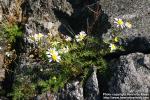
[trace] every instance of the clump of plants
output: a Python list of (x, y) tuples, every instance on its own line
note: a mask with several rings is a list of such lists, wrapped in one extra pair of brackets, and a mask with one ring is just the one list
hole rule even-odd
[[(0, 30), (0, 40), (1, 44), (5, 47), (1, 48), (4, 50), (5, 54), (5, 67), (8, 67), (10, 63), (11, 64), (16, 58), (16, 52), (13, 46), (15, 43), (17, 38), (21, 38), (23, 34), (22, 29), (21, 27), (20, 27), (15, 23), (3, 22), (5, 23), (1, 23), (0, 26), (1, 27)], [(8, 70), (10, 69), (5, 69)]]
[(70, 36), (66, 35), (58, 34), (54, 36), (53, 35), (49, 33), (45, 34), (41, 33), (34, 33), (28, 34), (27, 39), (27, 41), (31, 47), (31, 48), (33, 52), (29, 54), (29, 58), (36, 59), (35, 61), (38, 59), (39, 64), (29, 65), (31, 64), (27, 65), (26, 66), (25, 70), (19, 72), (16, 76), (15, 82), (14, 82), (12, 95), (14, 99), (28, 99), (40, 93), (48, 91), (55, 92), (56, 92), (61, 88), (63, 88), (66, 83), (72, 80), (76, 79), (80, 79), (84, 82), (88, 75), (89, 70), (90, 71), (91, 67), (96, 66), (98, 70), (102, 73), (106, 72), (107, 66), (107, 65), (103, 57), (104, 56), (109, 53), (115, 52), (116, 50), (121, 48), (121, 45), (119, 43), (120, 39), (122, 38), (120, 34), (121, 30), (126, 26), (126, 27), (131, 28), (131, 24), (127, 22), (128, 23), (124, 23), (121, 19), (115, 19), (115, 23), (117, 26), (117, 28), (113, 28), (113, 30), (110, 35), (112, 36), (108, 41), (100, 39), (91, 35), (92, 34), (88, 34), (84, 31), (82, 31), (77, 34), (73, 34)]
[(6, 38), (8, 42), (8, 43), (12, 44), (11, 43), (15, 42), (17, 37), (21, 37), (23, 34), (21, 27), (20, 27), (16, 24), (4, 23), (0, 26), (2, 27), (1, 32), (1, 36)]
[[(17, 57), (15, 48), (13, 46), (15, 43), (17, 38), (21, 38), (23, 34), (21, 26), (20, 28), (17, 23), (11, 23), (8, 21), (3, 21), (5, 22), (1, 22), (0, 25), (0, 52), (3, 54), (4, 58), (4, 63), (2, 67), (2, 69), (6, 70), (5, 71), (5, 75), (8, 75), (5, 77), (6, 81), (10, 78), (7, 77), (14, 77), (10, 75), (12, 75), (12, 73), (15, 73), (11, 70), (15, 67), (12, 66), (12, 64), (15, 60)], [(4, 91), (0, 92), (0, 95), (4, 95), (7, 91), (7, 89), (8, 89), (10, 85), (7, 87), (6, 88), (4, 85), (3, 90)], [(12, 83), (7, 83), (10, 84)]]
[(130, 22), (126, 21), (124, 21), (120, 18), (115, 18), (114, 20), (114, 24), (112, 26), (111, 30), (109, 30), (105, 35), (104, 33), (104, 37), (103, 41), (107, 44), (109, 44), (110, 50), (110, 52), (115, 52), (117, 50), (122, 50), (120, 51), (124, 50), (123, 46), (121, 45), (123, 45), (126, 38), (125, 34), (126, 34), (124, 31), (124, 30), (132, 28), (132, 24)]

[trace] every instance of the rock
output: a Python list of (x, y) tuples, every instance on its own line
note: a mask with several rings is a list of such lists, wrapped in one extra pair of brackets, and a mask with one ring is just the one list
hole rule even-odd
[(2, 5), (0, 5), (0, 23), (2, 20), (2, 13), (3, 15), (2, 9)]
[(70, 83), (67, 83), (66, 87), (60, 92), (58, 93), (61, 94), (57, 96), (57, 99), (60, 100), (100, 100), (99, 93), (99, 89), (98, 84), (97, 73), (96, 75), (97, 71), (96, 68), (93, 68), (91, 76), (89, 77), (85, 83), (84, 89), (83, 86), (82, 88), (81, 82), (77, 81), (74, 81)]
[(148, 0), (114, 0), (100, 0), (100, 4), (103, 10), (110, 18), (111, 23), (114, 19), (115, 18), (122, 18), (124, 20), (129, 21), (131, 22), (133, 27), (131, 29), (123, 31), (126, 33), (123, 35), (127, 36), (127, 40), (126, 40), (128, 44), (127, 49), (127, 51), (133, 51), (131, 52), (138, 51), (148, 51), (150, 48), (150, 14), (150, 1)]
[[(103, 11), (108, 15), (110, 19), (108, 20), (113, 23), (114, 18), (121, 18), (126, 21), (130, 21), (132, 24), (132, 28), (127, 30), (123, 30), (123, 35), (127, 37), (126, 42), (127, 42), (126, 51), (124, 51), (128, 53), (123, 53), (126, 55), (122, 55), (122, 53), (119, 54), (119, 56), (110, 56), (112, 60), (110, 67), (112, 73), (112, 77), (110, 81), (109, 82), (108, 92), (113, 93), (127, 93), (131, 92), (135, 93), (140, 92), (138, 93), (144, 92), (148, 93), (148, 88), (150, 85), (150, 77), (149, 60), (149, 56), (148, 54), (136, 53), (130, 53), (133, 52), (148, 52), (150, 48), (150, 38), (149, 40), (150, 34), (150, 7), (150, 1), (148, 0), (121, 0), (110, 0), (112, 1), (106, 0), (100, 0), (100, 4), (102, 8)], [(118, 58), (114, 59), (116, 58), (114, 57), (120, 57)], [(117, 55), (117, 52), (116, 54), (113, 55)]]
[[(32, 0), (30, 1), (26, 0), (22, 3), (22, 7), (23, 17), (27, 18), (27, 22), (28, 28), (30, 28), (33, 32), (34, 33), (50, 33), (48, 32), (52, 30), (51, 24), (55, 24), (54, 25), (57, 31), (60, 25), (59, 20), (58, 22), (56, 15), (55, 17), (55, 12), (54, 12), (55, 10), (60, 11), (68, 15), (69, 16), (71, 15), (73, 11), (71, 5), (65, 0), (62, 1), (58, 0), (45, 0), (47, 1), (41, 0)], [(55, 32), (55, 33), (59, 33), (57, 32), (59, 31)]]
[(56, 100), (56, 96), (50, 93), (44, 93), (44, 94), (36, 96), (35, 99), (36, 100)]
[[(4, 55), (0, 49), (0, 95), (2, 95), (5, 93), (5, 90), (3, 90), (3, 82), (5, 78), (5, 74), (4, 63)], [(1, 99), (1, 96), (0, 97)]]
[(46, 93), (42, 93), (42, 94), (35, 97), (36, 100), (84, 100), (83, 91), (83, 89), (80, 82), (78, 81), (74, 81), (70, 83), (68, 83), (66, 84), (65, 89), (61, 89), (58, 93), (52, 94), (48, 92)]
[[(99, 94), (98, 79), (97, 81), (96, 69), (93, 69), (93, 71), (91, 75), (86, 82), (84, 88), (82, 87), (81, 82), (77, 81), (73, 81), (69, 83), (68, 82), (63, 90), (62, 88), (60, 92), (59, 90), (59, 92), (55, 94), (55, 96), (53, 95), (54, 98), (51, 100), (100, 100)], [(38, 99), (36, 100), (41, 100), (42, 98), (46, 98), (46, 95), (44, 94), (40, 96), (37, 96)], [(84, 92), (85, 95), (83, 95), (83, 90)], [(48, 100), (50, 99), (45, 99)]]
[(85, 100), (100, 100), (99, 94), (99, 90), (98, 81), (96, 73), (96, 71), (97, 73), (96, 68), (94, 68), (93, 72), (89, 78), (88, 79), (85, 85), (85, 93), (86, 97), (85, 95)]
[(5, 77), (5, 69), (3, 68), (4, 64), (4, 55), (0, 54), (0, 82), (2, 82)]
[(9, 0), (1, 0), (0, 3), (2, 10), (2, 14), (8, 14), (9, 10), (8, 12), (9, 4), (10, 4)]
[(63, 93), (60, 95), (62, 95), (60, 99), (67, 100), (84, 100), (83, 93), (83, 88), (80, 83), (79, 81), (75, 81), (71, 83), (69, 83), (66, 85), (66, 89), (63, 91), (65, 91), (65, 95), (63, 97)]
[(150, 56), (149, 54), (137, 53), (130, 53), (132, 54), (125, 55), (120, 57), (120, 58), (113, 60), (112, 61), (110, 65), (110, 67), (112, 74), (111, 80), (108, 82), (109, 86), (109, 88), (108, 88), (110, 93), (147, 93), (149, 92), (150, 82), (150, 67), (149, 69), (150, 63)]

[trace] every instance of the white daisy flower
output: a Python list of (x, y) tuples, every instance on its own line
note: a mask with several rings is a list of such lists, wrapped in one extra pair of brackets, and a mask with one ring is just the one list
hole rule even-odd
[(117, 48), (116, 45), (111, 43), (109, 47), (110, 47), (110, 52), (114, 52)]
[(51, 48), (50, 50), (49, 48), (47, 52), (46, 50), (47, 57), (49, 58), (49, 62), (53, 61), (60, 62), (61, 59), (58, 53), (58, 51), (56, 51), (56, 48)]
[(121, 27), (123, 29), (125, 26), (123, 20), (119, 18), (115, 18), (115, 19), (114, 23), (118, 26), (116, 27)]
[(65, 36), (65, 40), (67, 41), (71, 41), (73, 39), (71, 37), (67, 36)]
[(75, 37), (77, 42), (79, 42), (83, 40), (86, 36), (87, 34), (83, 31), (82, 31), (77, 35)]

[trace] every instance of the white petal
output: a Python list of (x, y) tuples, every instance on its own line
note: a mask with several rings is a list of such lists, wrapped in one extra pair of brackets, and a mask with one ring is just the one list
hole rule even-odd
[(118, 18), (114, 18), (114, 20), (118, 21), (119, 19)]
[(119, 27), (119, 25), (116, 26)]
[(48, 58), (51, 58), (51, 55), (47, 55)]
[(49, 62), (52, 62), (52, 59), (50, 57)]
[(50, 52), (48, 51), (46, 51), (46, 54), (50, 54)]

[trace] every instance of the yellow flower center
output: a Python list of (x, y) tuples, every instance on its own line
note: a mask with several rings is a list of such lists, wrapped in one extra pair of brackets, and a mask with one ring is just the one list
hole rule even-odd
[(59, 56), (57, 51), (55, 49), (51, 49), (49, 50), (52, 60), (58, 62), (59, 62), (60, 58), (60, 56)]
[(38, 35), (39, 38), (42, 38), (44, 35), (40, 33)]
[(117, 42), (119, 41), (119, 38), (117, 37), (115, 37), (114, 41)]
[(58, 57), (55, 53), (53, 54), (52, 55), (52, 59), (55, 61), (57, 61)]
[(110, 52), (112, 52), (117, 49), (116, 45), (114, 44), (110, 44), (110, 50), (111, 48)]
[(116, 49), (116, 47), (113, 43), (111, 49), (114, 50)]
[(125, 23), (121, 20), (123, 19), (119, 19), (117, 22), (118, 25), (123, 25)]
[(79, 34), (79, 39), (83, 40), (85, 36), (86, 35), (81, 34), (80, 36)]

